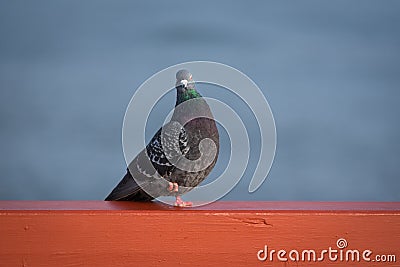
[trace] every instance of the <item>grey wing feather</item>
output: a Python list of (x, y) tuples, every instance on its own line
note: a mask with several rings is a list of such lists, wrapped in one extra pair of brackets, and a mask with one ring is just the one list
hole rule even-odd
[[(150, 196), (141, 188), (146, 188), (153, 187), (158, 192), (162, 192), (163, 185), (166, 181), (161, 177), (168, 178), (175, 167), (168, 159), (169, 157), (174, 162), (175, 158), (186, 154), (189, 150), (186, 131), (178, 122), (170, 122), (157, 132), (146, 147), (130, 164), (127, 173), (118, 185), (114, 189), (105, 200), (131, 200), (144, 201), (154, 199)], [(165, 154), (168, 153), (168, 158)]]
[(170, 162), (176, 162), (181, 156), (186, 154), (189, 149), (187, 140), (188, 138), (185, 129), (177, 122), (171, 121), (160, 129), (155, 135), (149, 143), (146, 148), (148, 156), (150, 160), (154, 167), (161, 176), (168, 176), (175, 166)]

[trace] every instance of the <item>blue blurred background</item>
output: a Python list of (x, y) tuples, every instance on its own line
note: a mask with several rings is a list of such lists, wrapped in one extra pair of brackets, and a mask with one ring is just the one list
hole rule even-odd
[[(125, 165), (121, 143), (121, 130), (124, 112), (136, 88), (150, 76), (168, 66), (187, 61), (210, 60), (228, 64), (244, 72), (257, 83), (266, 96), (275, 116), (278, 140), (275, 161), (267, 179), (257, 192), (248, 194), (249, 174), (225, 199), (234, 200), (321, 200), (400, 201), (399, 187), (400, 137), (399, 115), (400, 109), (400, 1), (244, 1), (238, 4), (227, 1), (142, 1), (76, 1), (0, 1), (0, 132), (1, 162), (0, 199), (64, 200), (87, 199), (103, 199), (125, 173)], [(174, 104), (172, 97), (170, 102), (164, 101), (168, 108)]]

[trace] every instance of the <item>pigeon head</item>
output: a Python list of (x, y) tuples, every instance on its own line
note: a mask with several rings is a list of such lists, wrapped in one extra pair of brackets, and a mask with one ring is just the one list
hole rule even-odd
[(179, 70), (176, 74), (176, 85), (175, 85), (178, 90), (184, 91), (188, 89), (194, 89), (194, 83), (192, 78), (192, 74), (187, 70), (185, 69), (181, 69), (183, 70)]
[(177, 90), (177, 100), (176, 105), (177, 105), (187, 100), (200, 97), (202, 96), (197, 92), (195, 88), (195, 84), (193, 80), (192, 75), (188, 70), (182, 69), (183, 70), (179, 70), (176, 74), (176, 84), (175, 86)]

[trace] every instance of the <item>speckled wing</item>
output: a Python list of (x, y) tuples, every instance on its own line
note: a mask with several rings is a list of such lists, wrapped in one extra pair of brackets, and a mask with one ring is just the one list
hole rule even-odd
[(162, 127), (155, 135), (149, 143), (146, 148), (148, 156), (153, 166), (161, 176), (168, 177), (173, 169), (175, 168), (173, 163), (175, 163), (183, 156), (187, 153), (189, 149), (188, 144), (188, 138), (185, 130), (178, 122), (172, 121)]
[[(144, 150), (141, 151), (132, 161), (129, 165), (127, 174), (105, 200), (150, 200), (154, 197), (168, 194), (167, 188), (169, 177), (175, 166), (170, 162), (176, 162), (176, 159), (186, 154), (189, 149), (187, 140), (188, 138), (185, 130), (179, 123), (172, 121), (160, 128), (150, 141)], [(151, 196), (146, 193), (151, 191)]]

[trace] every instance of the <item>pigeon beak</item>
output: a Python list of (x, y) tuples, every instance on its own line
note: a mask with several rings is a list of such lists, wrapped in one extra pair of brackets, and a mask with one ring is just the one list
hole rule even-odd
[(183, 88), (186, 89), (188, 84), (188, 81), (184, 79), (185, 80), (182, 80), (180, 81), (178, 86)]

